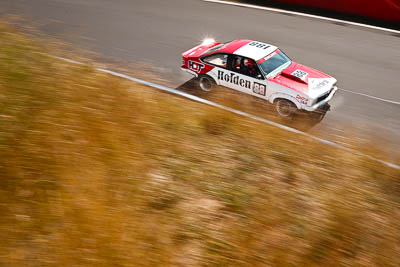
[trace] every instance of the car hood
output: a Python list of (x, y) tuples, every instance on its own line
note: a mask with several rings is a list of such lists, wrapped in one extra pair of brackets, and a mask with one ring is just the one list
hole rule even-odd
[(316, 97), (329, 91), (336, 82), (336, 79), (329, 75), (307, 66), (300, 64), (296, 62), (292, 62), (289, 66), (280, 73), (273, 77), (268, 79), (268, 80), (279, 84), (312, 97)]

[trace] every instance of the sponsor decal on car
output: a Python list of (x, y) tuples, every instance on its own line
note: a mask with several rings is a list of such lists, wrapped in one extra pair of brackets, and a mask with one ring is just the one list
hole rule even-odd
[(329, 84), (329, 80), (325, 79), (312, 79), (310, 82), (311, 88), (315, 90), (321, 89), (322, 88), (328, 84)]
[(274, 56), (280, 52), (278, 48), (276, 51), (275, 51), (263, 58), (258, 61), (258, 64), (261, 64)]
[(299, 102), (303, 104), (307, 104), (309, 99), (305, 97), (298, 95), (297, 94), (296, 98)]
[(189, 60), (188, 63), (188, 67), (189, 69), (198, 73), (202, 72), (201, 71), (205, 66), (206, 65), (196, 62), (195, 62), (191, 60)]
[(218, 80), (224, 81), (230, 83), (241, 86), (246, 88), (251, 89), (251, 81), (246, 80), (244, 79), (232, 72), (230, 74), (223, 72), (225, 71), (218, 70)]

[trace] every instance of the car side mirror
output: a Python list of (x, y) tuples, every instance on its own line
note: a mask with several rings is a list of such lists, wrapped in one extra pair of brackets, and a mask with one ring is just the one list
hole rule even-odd
[(257, 74), (256, 78), (262, 80), (264, 79), (262, 75), (261, 74)]

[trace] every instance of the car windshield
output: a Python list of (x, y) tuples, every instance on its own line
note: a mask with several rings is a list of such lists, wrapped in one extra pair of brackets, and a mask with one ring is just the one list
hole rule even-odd
[(281, 71), (287, 67), (291, 64), (291, 60), (281, 51), (280, 50), (276, 50), (276, 51), (272, 53), (266, 57), (262, 59), (260, 64), (259, 64), (261, 69), (267, 77), (270, 77)]

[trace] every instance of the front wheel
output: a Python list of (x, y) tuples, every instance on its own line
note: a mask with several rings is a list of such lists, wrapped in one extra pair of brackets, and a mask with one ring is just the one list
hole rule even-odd
[(208, 76), (203, 75), (199, 77), (199, 86), (201, 90), (208, 92), (212, 91), (215, 88), (216, 84), (214, 80), (212, 78)]
[(289, 119), (293, 117), (297, 110), (296, 106), (290, 101), (285, 99), (277, 99), (275, 102), (275, 108), (280, 117), (284, 118)]

